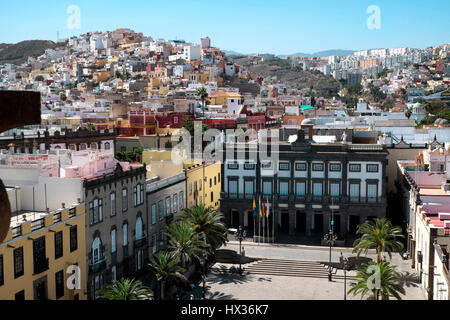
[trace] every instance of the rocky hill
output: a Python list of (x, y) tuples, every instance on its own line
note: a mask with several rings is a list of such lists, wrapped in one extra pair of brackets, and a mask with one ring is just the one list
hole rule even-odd
[(256, 65), (251, 63), (252, 59), (248, 57), (240, 56), (233, 56), (233, 61), (248, 70), (257, 74), (267, 80), (271, 79), (275, 82), (283, 83), (292, 88), (298, 89), (314, 87), (320, 94), (328, 97), (335, 96), (341, 87), (341, 83), (337, 81), (331, 76), (326, 76), (320, 72), (316, 71), (305, 71), (300, 67), (293, 67), (287, 60), (281, 59), (277, 59), (270, 61), (259, 62)]
[(10, 63), (13, 64), (20, 64), (26, 61), (28, 57), (36, 57), (42, 55), (46, 49), (53, 49), (57, 47), (56, 43), (51, 41), (43, 40), (30, 40), (28, 41), (23, 41), (19, 43), (15, 44), (0, 44), (0, 64)]

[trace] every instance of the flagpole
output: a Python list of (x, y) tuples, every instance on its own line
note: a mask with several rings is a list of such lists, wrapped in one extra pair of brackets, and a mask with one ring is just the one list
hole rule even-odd
[(273, 244), (275, 241), (275, 236), (274, 238), (275, 232), (275, 210), (274, 197), (273, 200), (273, 205), (272, 203), (273, 207), (272, 209), (273, 221), (272, 231), (273, 239)]
[(259, 197), (259, 201), (258, 214), (258, 244), (260, 244), (261, 240), (261, 197)]

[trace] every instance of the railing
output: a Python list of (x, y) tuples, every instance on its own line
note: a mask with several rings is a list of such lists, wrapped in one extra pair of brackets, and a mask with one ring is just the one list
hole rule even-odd
[(38, 259), (34, 261), (34, 275), (39, 274), (49, 269), (49, 259), (47, 258), (38, 258)]
[(90, 273), (94, 273), (99, 272), (105, 269), (106, 269), (106, 258), (104, 255), (100, 260), (93, 263), (89, 264), (89, 269)]
[(145, 246), (147, 242), (147, 236), (145, 233), (141, 238), (134, 240), (134, 248), (139, 248)]
[(324, 199), (323, 196), (313, 196), (312, 198), (312, 202), (315, 203), (320, 203), (324, 202), (323, 199)]

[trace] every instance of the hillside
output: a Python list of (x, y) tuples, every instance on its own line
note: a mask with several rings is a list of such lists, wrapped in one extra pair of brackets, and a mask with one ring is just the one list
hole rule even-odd
[(19, 43), (11, 45), (9, 44), (0, 44), (0, 64), (10, 63), (15, 64), (20, 64), (26, 61), (28, 57), (36, 57), (42, 55), (46, 49), (52, 49), (58, 47), (55, 43), (51, 41), (41, 40), (32, 40), (28, 41), (23, 41)]
[(250, 63), (251, 59), (247, 57), (235, 56), (232, 58), (235, 63), (244, 67), (248, 70), (257, 74), (267, 80), (271, 78), (276, 81), (283, 83), (292, 88), (299, 89), (308, 88), (312, 85), (320, 94), (328, 97), (335, 96), (341, 87), (341, 83), (337, 81), (331, 76), (327, 76), (317, 71), (305, 71), (300, 67), (292, 67), (288, 61), (279, 59), (271, 61), (258, 62), (257, 66)]

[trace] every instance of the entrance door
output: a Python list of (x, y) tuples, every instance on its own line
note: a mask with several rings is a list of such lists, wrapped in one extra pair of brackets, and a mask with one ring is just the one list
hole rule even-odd
[(356, 234), (356, 232), (357, 228), (360, 223), (360, 218), (359, 216), (351, 215), (349, 219), (349, 233), (352, 234)]
[(248, 229), (253, 232), (254, 226), (254, 222), (253, 211), (249, 211), (247, 212), (248, 222)]
[(297, 211), (296, 214), (296, 231), (298, 232), (302, 232), (302, 233), (306, 232), (306, 214), (305, 212)]
[(317, 233), (323, 233), (323, 214), (314, 214), (314, 232)]
[(235, 228), (239, 228), (239, 212), (233, 210), (232, 213), (232, 227)]
[(35, 281), (34, 284), (34, 300), (38, 300), (42, 301), (43, 300), (47, 300), (48, 295), (47, 292), (47, 277), (44, 277), (40, 279)]
[(282, 212), (281, 215), (281, 230), (284, 231), (289, 231), (289, 213), (287, 212)]
[(341, 215), (339, 214), (334, 214), (334, 223), (333, 230), (335, 234), (340, 234), (341, 230)]

